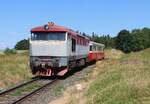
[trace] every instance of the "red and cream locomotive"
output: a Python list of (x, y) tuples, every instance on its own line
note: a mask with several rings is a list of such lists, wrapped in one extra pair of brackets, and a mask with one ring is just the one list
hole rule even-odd
[(32, 29), (31, 31), (30, 48), (30, 66), (33, 74), (35, 75), (50, 76), (57, 75), (62, 76), (67, 72), (73, 68), (82, 66), (89, 62), (98, 60), (104, 58), (104, 53), (103, 48), (104, 50), (104, 45), (99, 43), (91, 42), (88, 37), (83, 36), (76, 32), (72, 30), (62, 26), (55, 25), (55, 24), (51, 22), (46, 25), (37, 27)]

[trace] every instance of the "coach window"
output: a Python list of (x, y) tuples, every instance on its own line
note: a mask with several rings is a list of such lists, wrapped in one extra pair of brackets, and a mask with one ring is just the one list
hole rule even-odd
[(103, 51), (103, 46), (100, 46), (100, 51)]
[(97, 46), (93, 45), (93, 51), (96, 51), (96, 47)]
[(102, 45), (101, 50), (104, 51), (104, 46), (103, 47)]
[(100, 45), (99, 50), (102, 51), (102, 47)]
[(99, 45), (98, 47), (98, 51), (101, 51), (101, 47)]
[(76, 50), (76, 40), (74, 39), (72, 39), (72, 52), (75, 52)]

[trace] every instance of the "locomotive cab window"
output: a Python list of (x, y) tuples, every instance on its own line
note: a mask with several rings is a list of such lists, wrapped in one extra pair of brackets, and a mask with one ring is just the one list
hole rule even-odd
[(66, 33), (61, 33), (57, 32), (51, 33), (45, 33), (39, 32), (41, 33), (32, 33), (31, 36), (31, 40), (52, 40), (65, 41)]

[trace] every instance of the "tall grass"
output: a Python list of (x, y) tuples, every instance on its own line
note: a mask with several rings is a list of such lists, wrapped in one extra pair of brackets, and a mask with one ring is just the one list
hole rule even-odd
[(86, 93), (87, 101), (88, 104), (150, 104), (150, 49), (148, 49), (143, 51), (135, 53), (125, 54), (116, 51), (107, 51), (108, 60), (102, 61), (97, 62), (96, 65), (97, 66), (93, 71), (90, 77), (89, 76), (89, 80), (93, 80), (88, 89)]
[(17, 83), (23, 80), (27, 79), (32, 76), (28, 68), (28, 52), (25, 53), (17, 54), (10, 55), (12, 54), (8, 55), (0, 55), (0, 88), (5, 88), (12, 85)]

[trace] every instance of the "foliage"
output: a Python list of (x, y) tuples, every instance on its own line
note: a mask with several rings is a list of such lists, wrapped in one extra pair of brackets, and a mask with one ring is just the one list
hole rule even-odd
[(25, 39), (22, 40), (16, 43), (18, 44), (15, 45), (15, 49), (18, 50), (28, 50), (29, 48), (29, 40)]
[(123, 30), (119, 32), (117, 37), (116, 38), (116, 48), (121, 50), (125, 52), (126, 53), (139, 51), (150, 47), (150, 29), (146, 28), (142, 28), (144, 29), (139, 30), (141, 29), (135, 29), (130, 32), (127, 30)]
[(6, 48), (4, 52), (4, 53), (8, 55), (9, 54), (16, 54), (17, 53), (15, 49), (12, 49)]
[[(95, 34), (93, 31), (92, 35), (88, 35), (84, 33), (81, 34), (90, 38), (90, 40), (100, 43), (105, 44), (106, 48), (115, 48), (121, 50), (126, 53), (134, 52), (142, 50), (150, 47), (150, 29), (148, 28), (145, 28), (141, 29), (133, 29), (131, 32), (127, 30), (121, 30), (116, 37), (112, 37), (109, 35), (101, 35)], [(80, 31), (79, 33), (81, 33)]]
[(132, 47), (133, 47), (132, 44), (133, 46), (132, 42), (133, 44), (132, 40), (133, 42), (132, 37), (129, 31), (127, 30), (123, 30), (121, 31), (120, 31), (116, 39), (116, 48), (122, 50), (127, 53), (128, 52), (130, 52)]
[(114, 48), (115, 46), (115, 38), (113, 38), (109, 35), (105, 35), (99, 36), (101, 35), (96, 34), (93, 32), (91, 36), (84, 33), (82, 35), (89, 37), (90, 39), (91, 40), (95, 42), (101, 43), (106, 45), (104, 46), (107, 48)]

